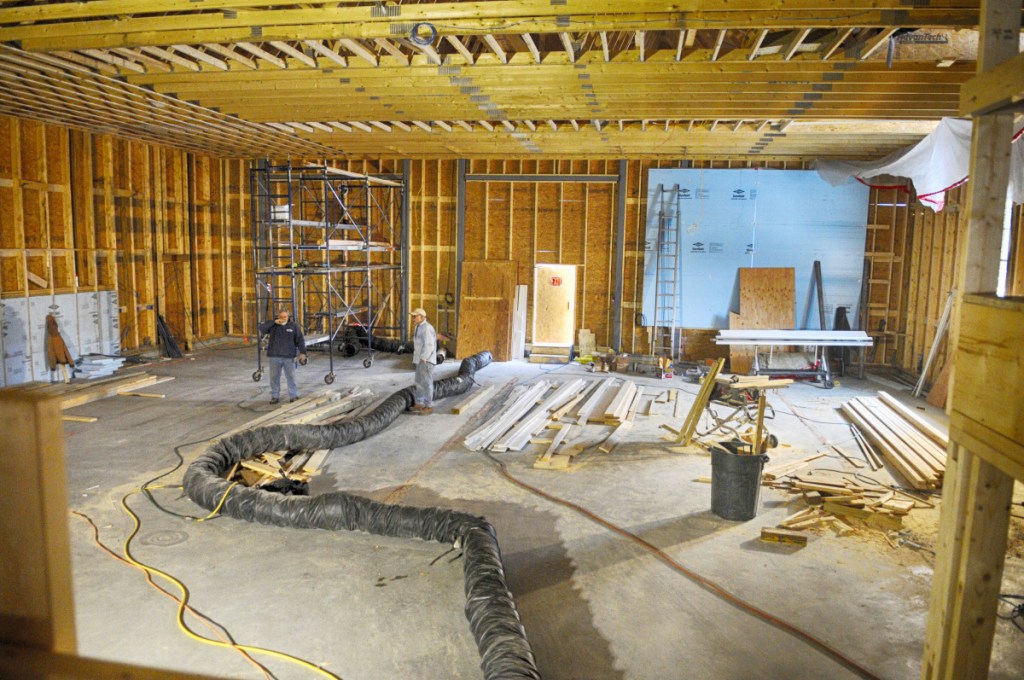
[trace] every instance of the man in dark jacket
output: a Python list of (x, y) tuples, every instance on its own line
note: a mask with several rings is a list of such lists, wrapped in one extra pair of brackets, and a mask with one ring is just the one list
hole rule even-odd
[(270, 319), (259, 325), (260, 333), (268, 336), (268, 347), (267, 351), (270, 367), (271, 404), (279, 403), (281, 373), (283, 368), (286, 378), (290, 401), (296, 401), (298, 394), (295, 379), (295, 361), (297, 356), (300, 363), (306, 363), (306, 350), (305, 341), (301, 330), (295, 322), (290, 320), (289, 310), (281, 309), (276, 319)]

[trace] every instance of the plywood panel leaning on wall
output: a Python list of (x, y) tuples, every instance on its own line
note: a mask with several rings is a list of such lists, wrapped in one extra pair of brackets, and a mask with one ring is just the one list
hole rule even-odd
[(518, 264), (514, 261), (464, 261), (462, 267), (462, 281), (456, 353), (460, 358), (469, 356), (483, 350), (491, 351), (495, 361), (509, 361), (511, 356), (512, 316), (514, 294), (517, 278)]
[[(792, 330), (795, 325), (795, 268), (740, 268), (738, 272), (739, 286), (739, 314), (729, 313), (730, 329), (761, 329)], [(732, 347), (730, 351), (730, 371), (741, 375), (750, 371), (753, 359), (752, 347)]]

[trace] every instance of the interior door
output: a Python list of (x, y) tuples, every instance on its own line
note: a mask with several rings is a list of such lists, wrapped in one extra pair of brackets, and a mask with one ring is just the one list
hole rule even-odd
[(534, 287), (534, 307), (532, 340), (534, 345), (561, 347), (571, 347), (574, 342), (575, 327), (576, 265), (560, 265), (540, 264), (535, 266)]

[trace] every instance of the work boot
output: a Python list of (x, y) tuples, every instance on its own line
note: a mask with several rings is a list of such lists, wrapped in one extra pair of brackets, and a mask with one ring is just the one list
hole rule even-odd
[(271, 398), (270, 403), (272, 405), (278, 404), (280, 400), (276, 397), (272, 397), (274, 398)]
[(289, 399), (289, 403), (291, 403), (297, 401), (297, 397), (293, 397)]
[(431, 407), (426, 407), (420, 406), (416, 411), (417, 415), (429, 415), (433, 411)]
[(407, 411), (413, 413), (418, 413), (422, 410), (422, 406), (418, 404), (414, 404), (409, 407), (408, 407)]

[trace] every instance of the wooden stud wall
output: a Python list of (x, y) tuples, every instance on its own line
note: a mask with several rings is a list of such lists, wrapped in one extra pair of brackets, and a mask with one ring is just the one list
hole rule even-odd
[[(253, 328), (248, 161), (215, 159), (168, 148), (14, 118), (0, 117), (0, 295), (6, 297), (118, 289), (121, 307), (122, 346), (129, 351), (156, 342), (156, 313), (162, 314), (179, 342), (224, 335), (251, 335)], [(615, 210), (616, 183), (476, 181), (466, 183), (466, 259), (516, 260), (520, 283), (530, 283), (535, 263), (578, 264), (577, 328), (591, 328), (601, 346), (611, 342)], [(935, 214), (893, 189), (871, 190), (866, 252), (870, 262), (868, 327), (877, 344), (868, 361), (916, 372), (931, 343), (955, 269), (954, 256), (963, 216), (961, 189), (950, 191), (945, 212)], [(456, 168), (455, 160), (417, 160), (410, 162), (410, 303), (431, 312), (439, 331), (455, 330), (450, 300), (455, 296)], [(632, 354), (649, 352), (647, 329), (634, 323), (640, 309), (648, 169), (678, 165), (668, 161), (630, 161), (627, 165), (621, 347)], [(472, 174), (538, 174), (617, 175), (615, 161), (472, 160), (466, 170)], [(1024, 291), (1024, 211), (1017, 206), (1010, 259), (1010, 290)], [(716, 351), (710, 329), (686, 329), (683, 350), (687, 359), (703, 359)], [(400, 174), (398, 161), (332, 161), (338, 167), (370, 174)], [(707, 162), (690, 167), (725, 168), (752, 167), (747, 162)], [(762, 167), (803, 168), (800, 164), (773, 163)], [(933, 370), (940, 370), (945, 358), (941, 353)]]
[(193, 155), (184, 151), (36, 122), (0, 116), (0, 293), (4, 298), (118, 290), (120, 307), (121, 347), (130, 350), (156, 344), (156, 314), (163, 314), (179, 343), (191, 343), (192, 339), (248, 332), (248, 317), (231, 313), (252, 296), (240, 286), (247, 277), (248, 250), (233, 270), (233, 262), (248, 242), (247, 190), (229, 178), (247, 172), (247, 163)]

